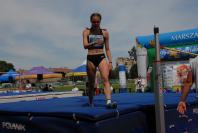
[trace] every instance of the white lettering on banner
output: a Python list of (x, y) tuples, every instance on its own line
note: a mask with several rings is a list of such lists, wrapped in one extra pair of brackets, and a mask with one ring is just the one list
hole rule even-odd
[(171, 40), (178, 41), (176, 40), (180, 40), (191, 39), (198, 38), (198, 32), (193, 32), (195, 33), (189, 33), (183, 34), (185, 33), (181, 34), (178, 34), (171, 37)]
[(190, 49), (190, 52), (197, 53), (198, 51), (198, 47), (192, 47), (194, 48)]
[(196, 37), (198, 38), (198, 33), (196, 31), (195, 36)]
[(193, 108), (193, 114), (198, 114), (198, 108)]
[(25, 125), (24, 124), (16, 123), (6, 122), (2, 122), (1, 126), (2, 124), (2, 128), (10, 130), (15, 130), (22, 131), (26, 131)]

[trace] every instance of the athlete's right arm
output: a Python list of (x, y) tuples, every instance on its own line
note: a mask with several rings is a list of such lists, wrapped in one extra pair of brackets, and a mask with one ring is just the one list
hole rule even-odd
[(92, 47), (95, 43), (96, 42), (88, 43), (88, 39), (89, 31), (85, 29), (83, 32), (83, 43), (84, 49), (87, 49)]

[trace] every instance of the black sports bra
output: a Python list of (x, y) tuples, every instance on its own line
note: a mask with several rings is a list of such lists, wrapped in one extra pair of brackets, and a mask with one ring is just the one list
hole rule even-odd
[[(102, 30), (103, 29), (100, 29), (100, 33), (96, 33), (98, 34), (92, 32), (92, 29), (88, 29), (88, 28), (86, 29), (90, 30), (90, 32), (88, 36), (88, 43), (92, 43), (96, 41), (97, 40), (102, 40), (104, 42), (105, 38), (104, 37)], [(97, 44), (94, 45), (90, 48), (88, 49), (103, 49), (104, 45), (104, 43), (102, 44), (97, 45)]]

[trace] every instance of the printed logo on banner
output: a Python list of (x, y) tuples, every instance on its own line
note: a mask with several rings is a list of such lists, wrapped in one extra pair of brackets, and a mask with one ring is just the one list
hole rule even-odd
[(5, 122), (1, 122), (1, 127), (4, 129), (13, 130), (22, 131), (26, 131), (26, 128), (24, 124), (18, 123)]
[(193, 108), (193, 114), (198, 114), (198, 108)]

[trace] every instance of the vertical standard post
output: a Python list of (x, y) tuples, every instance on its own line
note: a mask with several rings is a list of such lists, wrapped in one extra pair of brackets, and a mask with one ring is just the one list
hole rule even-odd
[(162, 83), (162, 76), (161, 71), (160, 56), (160, 52), (159, 35), (159, 29), (158, 27), (154, 27), (154, 31), (155, 43), (156, 52), (155, 69), (155, 89), (154, 87), (155, 95), (155, 109), (156, 125), (156, 133), (165, 133), (165, 127), (164, 110), (163, 96)]
[[(23, 72), (19, 71), (19, 90), (22, 90), (22, 84), (21, 86), (22, 82), (21, 84), (22, 80), (21, 77), (22, 73)], [(19, 70), (20, 70), (20, 69), (19, 68)]]

